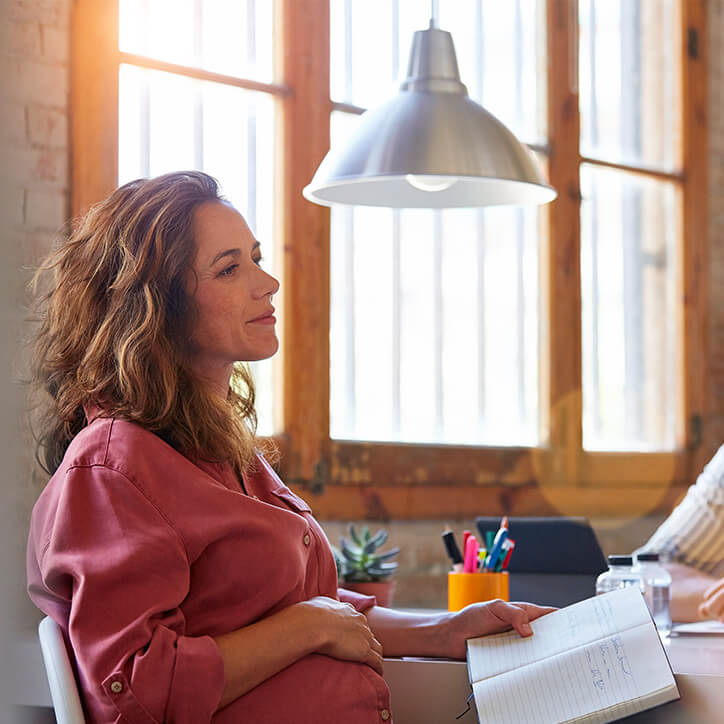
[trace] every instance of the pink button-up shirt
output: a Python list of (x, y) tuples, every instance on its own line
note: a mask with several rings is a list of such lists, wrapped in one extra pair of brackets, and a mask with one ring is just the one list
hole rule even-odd
[[(245, 477), (246, 496), (229, 466), (191, 462), (153, 434), (130, 422), (96, 418), (73, 440), (58, 471), (54, 475), (33, 509), (28, 551), (29, 594), (38, 607), (60, 624), (70, 640), (89, 721), (143, 724), (162, 722), (197, 724), (312, 722), (375, 724), (389, 720), (389, 691), (383, 679), (370, 667), (317, 654), (304, 657), (217, 712), (224, 673), (220, 652), (212, 637), (241, 628), (296, 603), (320, 595), (337, 598), (336, 569), (328, 541), (305, 502), (286, 487), (261, 457), (258, 473)], [(362, 611), (374, 604), (374, 599), (339, 590), (339, 597)]]

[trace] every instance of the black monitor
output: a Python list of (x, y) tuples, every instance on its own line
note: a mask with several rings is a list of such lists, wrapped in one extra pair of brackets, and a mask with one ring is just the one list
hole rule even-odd
[[(580, 517), (509, 517), (509, 536), (517, 542), (508, 566), (509, 574), (510, 600), (527, 601), (548, 605), (566, 606), (594, 595), (596, 577), (607, 568), (606, 559), (587, 519)], [(501, 521), (501, 517), (476, 517), (476, 525), (484, 544), (486, 531), (497, 532)]]

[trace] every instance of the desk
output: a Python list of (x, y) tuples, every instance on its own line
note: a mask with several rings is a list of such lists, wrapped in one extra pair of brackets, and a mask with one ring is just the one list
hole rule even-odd
[[(682, 699), (658, 708), (629, 717), (625, 721), (637, 724), (714, 724), (724, 721), (724, 636), (674, 636), (664, 642)], [(456, 724), (456, 716), (466, 709), (465, 701), (471, 691), (465, 662), (428, 659), (384, 659), (385, 677), (392, 694), (392, 711), (395, 724)], [(477, 724), (477, 719), (473, 708), (457, 722), (464, 724)]]

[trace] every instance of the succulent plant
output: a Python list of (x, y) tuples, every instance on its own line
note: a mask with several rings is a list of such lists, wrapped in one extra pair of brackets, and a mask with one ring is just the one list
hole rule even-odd
[(377, 552), (387, 540), (388, 535), (383, 529), (372, 535), (367, 526), (363, 526), (358, 533), (353, 525), (349, 525), (350, 540), (340, 538), (341, 550), (333, 548), (339, 579), (348, 582), (374, 582), (383, 581), (390, 577), (398, 567), (398, 563), (390, 560), (399, 553), (399, 546), (382, 553)]

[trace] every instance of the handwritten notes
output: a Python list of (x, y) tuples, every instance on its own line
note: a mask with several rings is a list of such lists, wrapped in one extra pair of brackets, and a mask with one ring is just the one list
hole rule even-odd
[(481, 722), (529, 722), (533, 724), (574, 720), (608, 722), (678, 697), (671, 670), (640, 592), (623, 591), (594, 598), (556, 612), (533, 623), (534, 637), (523, 640), (513, 633), (468, 641), (468, 664)]

